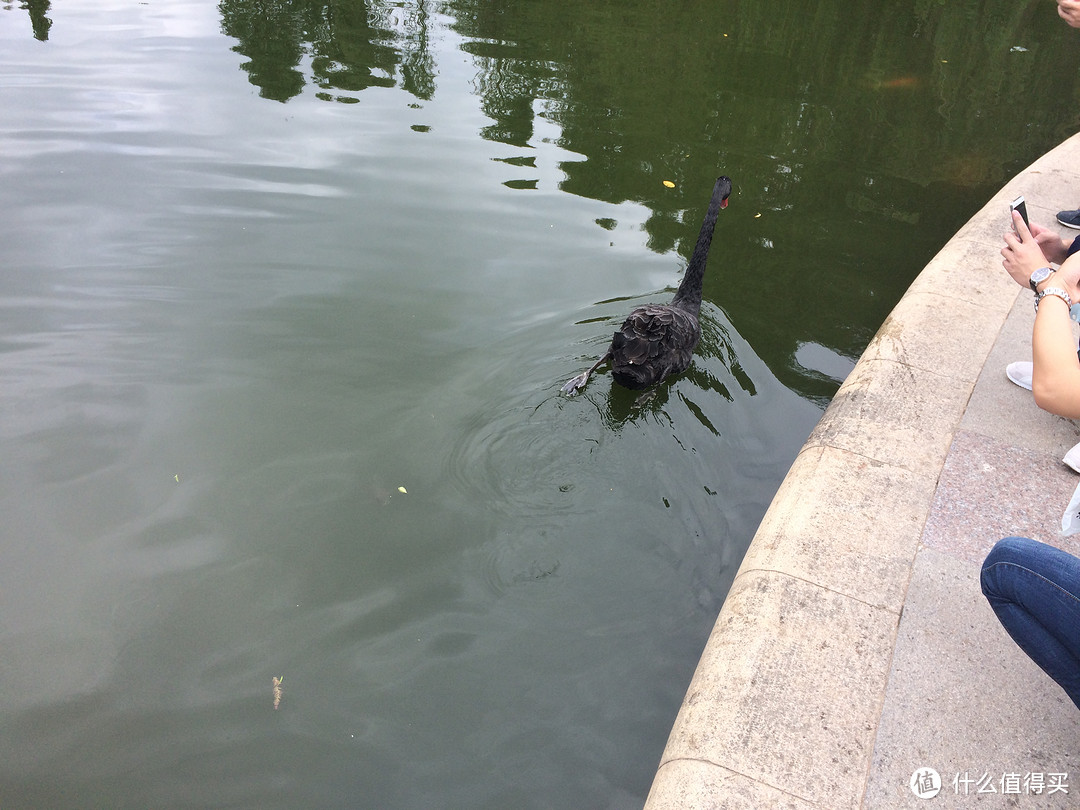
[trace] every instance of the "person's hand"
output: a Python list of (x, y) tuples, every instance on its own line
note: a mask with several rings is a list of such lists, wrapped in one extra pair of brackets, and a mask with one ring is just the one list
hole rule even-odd
[(1058, 15), (1070, 26), (1076, 28), (1080, 28), (1080, 0), (1057, 0), (1058, 10)]
[[(1020, 214), (1014, 211), (1012, 215), (1015, 232), (1007, 232), (1004, 237), (1006, 245), (1001, 251), (1003, 258), (1002, 264), (1011, 277), (1020, 285), (1027, 286), (1031, 275), (1034, 271), (1047, 265), (1047, 258), (1040, 243), (1025, 224)], [(1040, 229), (1044, 236), (1047, 230)]]
[(1032, 223), (1028, 229), (1040, 247), (1047, 262), (1052, 263), (1059, 263), (1065, 259), (1069, 245), (1056, 232), (1048, 228)]

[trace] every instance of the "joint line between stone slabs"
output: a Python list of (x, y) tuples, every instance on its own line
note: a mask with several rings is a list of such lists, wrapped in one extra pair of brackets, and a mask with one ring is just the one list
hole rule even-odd
[[(876, 356), (868, 359), (869, 362), (880, 363), (890, 363), (915, 372), (923, 372), (931, 374), (935, 377), (943, 379), (952, 380), (964, 384), (974, 384), (962, 378), (941, 373), (931, 368), (891, 357)], [(842, 383), (838, 392), (844, 388)], [(964, 409), (962, 408), (959, 410), (962, 415)]]
[(678, 757), (661, 762), (658, 772), (663, 770), (667, 765), (680, 762), (699, 763), (719, 768), (733, 775), (764, 786), (784, 795), (812, 805), (818, 805), (817, 801), (790, 791), (772, 784), (764, 780), (742, 772), (732, 767), (715, 762), (711, 760), (699, 757)]
[[(899, 612), (884, 606), (871, 603), (852, 595), (835, 589), (806, 578), (781, 570), (763, 567), (754, 567), (738, 573), (736, 580), (740, 579), (744, 576), (755, 572), (772, 574), (803, 582), (811, 586), (833, 594), (845, 599), (849, 599), (872, 609), (879, 609), (899, 617), (903, 611), (902, 606)], [(909, 572), (914, 565), (914, 556), (908, 566)], [(910, 583), (910, 576), (908, 576), (906, 588)]]

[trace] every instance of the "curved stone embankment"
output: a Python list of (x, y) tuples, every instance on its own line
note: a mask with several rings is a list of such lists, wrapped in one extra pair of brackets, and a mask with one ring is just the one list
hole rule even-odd
[[(886, 320), (816, 426), (779, 489), (748, 550), (706, 646), (672, 730), (646, 804), (647, 810), (702, 808), (862, 808), (878, 761), (874, 754), (892, 672), (904, 607), (945, 462), (986, 362), (1022, 291), (1001, 269), (999, 255), (1009, 199), (1024, 193), (1034, 222), (1051, 223), (1057, 210), (1080, 206), (1080, 136), (1074, 136), (1038, 160), (1001, 189), (933, 258)], [(902, 763), (897, 766), (903, 774), (920, 763)], [(1011, 407), (1029, 407), (1018, 399)]]

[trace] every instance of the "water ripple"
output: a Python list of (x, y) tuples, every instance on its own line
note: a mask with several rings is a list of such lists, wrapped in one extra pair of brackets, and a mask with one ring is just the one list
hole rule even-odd
[[(546, 593), (551, 599), (565, 592), (564, 588), (556, 586), (566, 573), (563, 569), (564, 558), (572, 557), (565, 531), (549, 533), (546, 529), (515, 535), (504, 533), (477, 550), (482, 556), (479, 566), (484, 583), (492, 594), (500, 596), (517, 587), (546, 587)], [(530, 595), (533, 599), (539, 591), (531, 591)]]
[(584, 475), (594, 454), (604, 441), (604, 431), (595, 412), (579, 409), (567, 411), (564, 400), (552, 398), (539, 405), (518, 405), (496, 413), (483, 413), (473, 416), (460, 432), (448, 458), (446, 475), (461, 489), (467, 502), (480, 505), (492, 512), (521, 519), (573, 512), (578, 499), (573, 494), (575, 483)]

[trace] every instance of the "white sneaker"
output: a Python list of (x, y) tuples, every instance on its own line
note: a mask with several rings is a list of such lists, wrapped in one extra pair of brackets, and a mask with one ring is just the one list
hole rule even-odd
[(1029, 361), (1017, 361), (1007, 365), (1006, 369), (1006, 373), (1009, 379), (1015, 384), (1027, 390), (1032, 390), (1033, 363)]
[(1074, 472), (1080, 473), (1080, 444), (1077, 444), (1066, 453), (1063, 459), (1063, 463), (1070, 467)]

